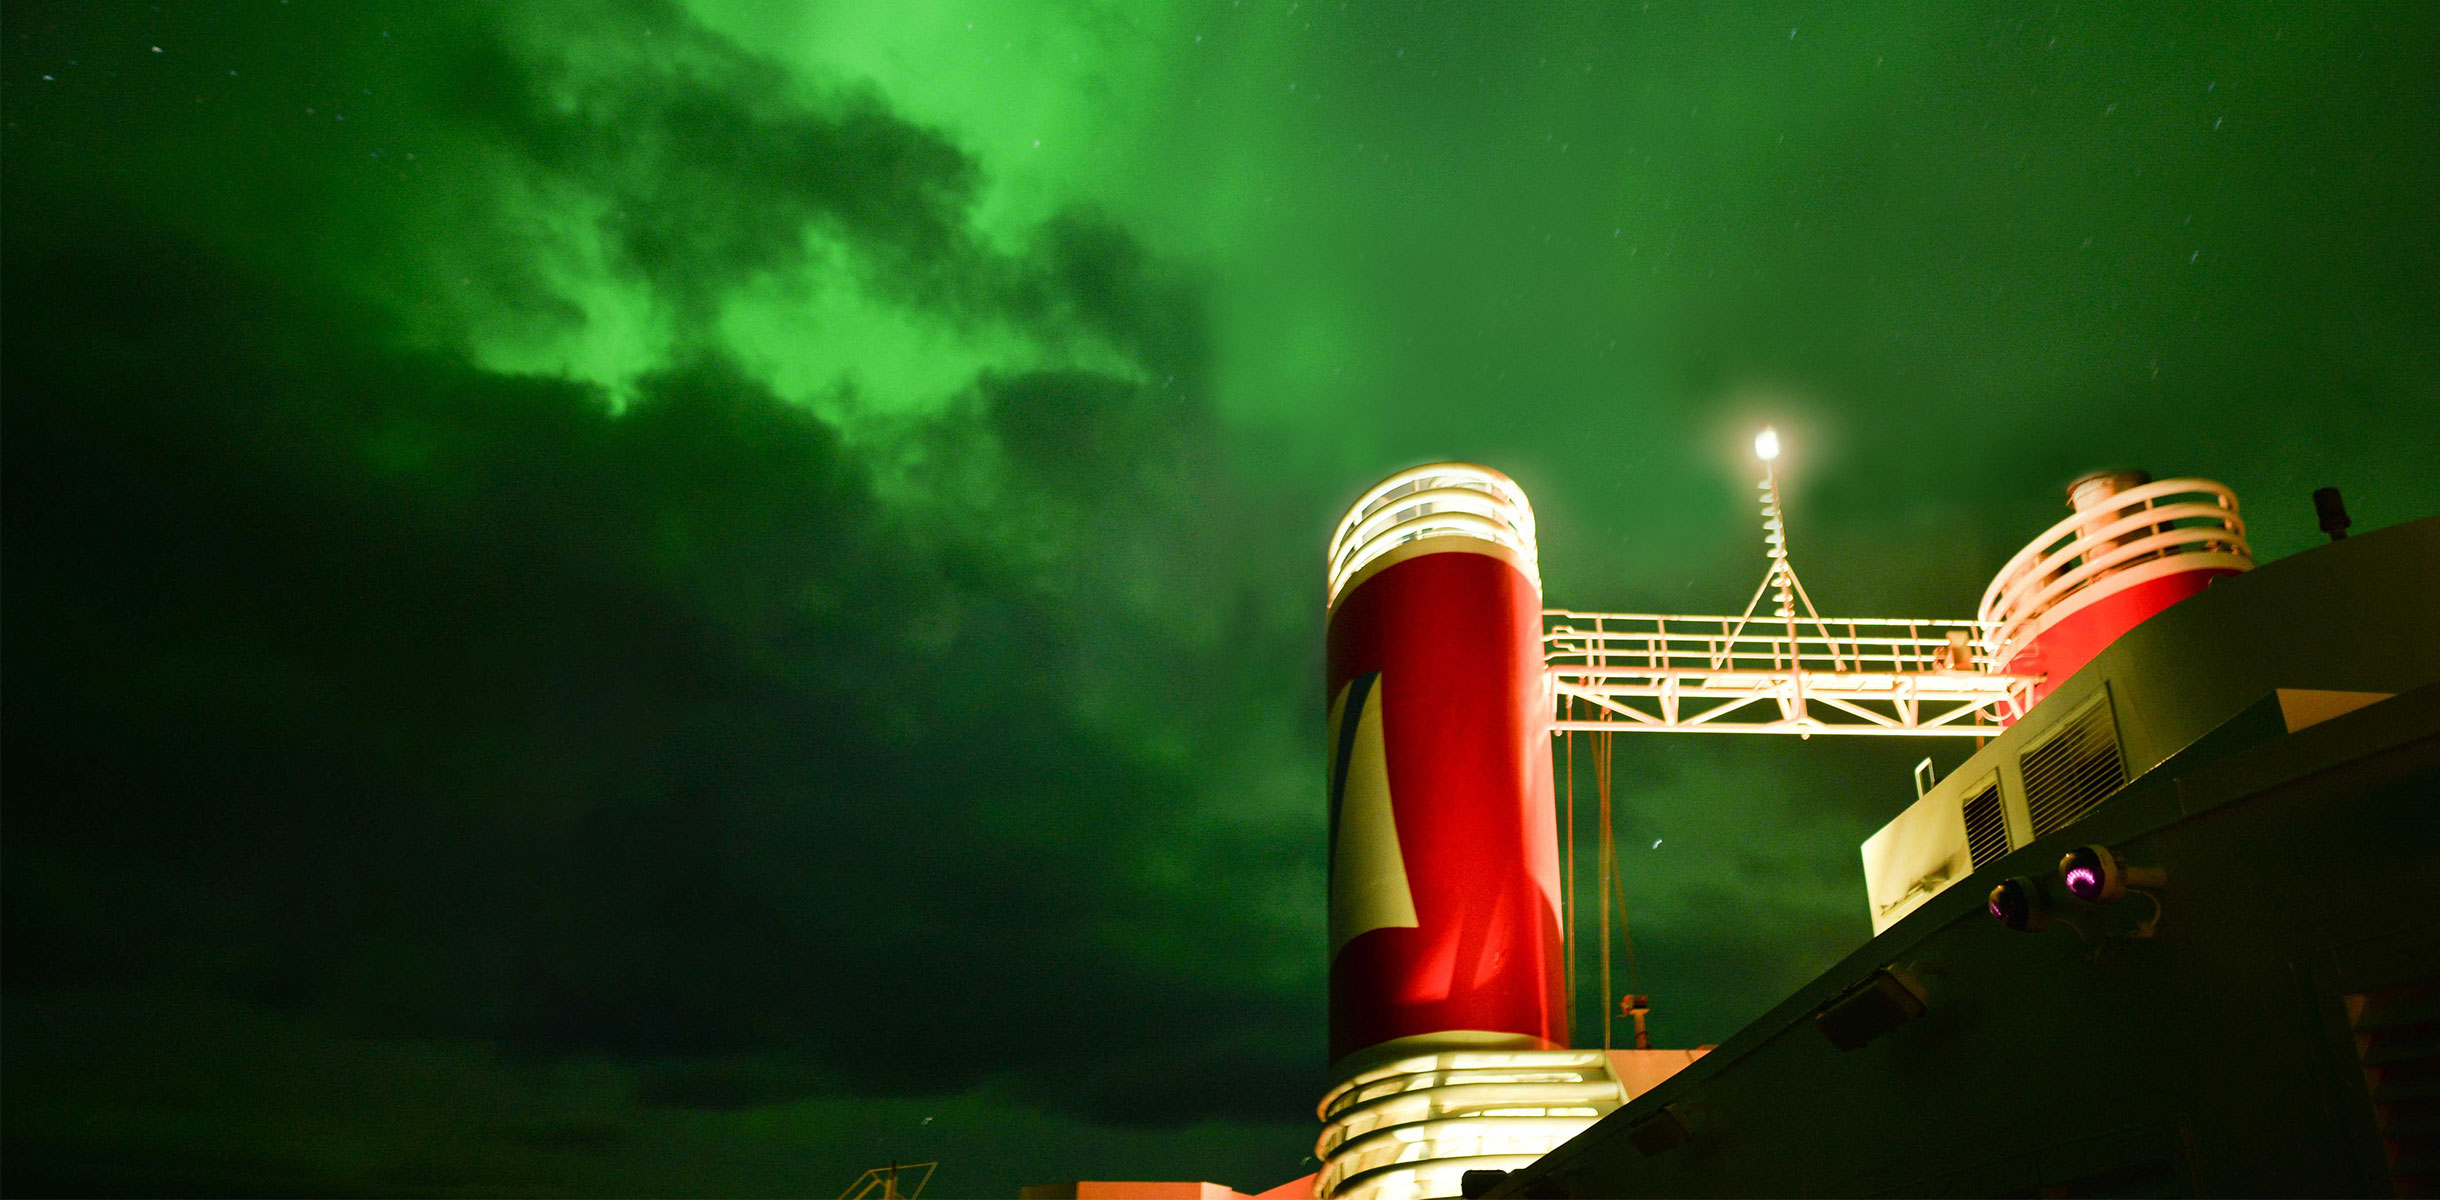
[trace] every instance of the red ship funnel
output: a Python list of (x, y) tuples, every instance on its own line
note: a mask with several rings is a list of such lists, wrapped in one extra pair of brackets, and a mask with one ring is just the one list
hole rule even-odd
[(1985, 592), (1978, 614), (1991, 643), (1990, 660), (2006, 673), (2042, 673), (2048, 677), (2031, 691), (2029, 703), (2038, 701), (2134, 626), (2203, 589), (2215, 578), (2252, 569), (2253, 561), (2234, 494), (2221, 483), (2192, 478), (2152, 481), (2144, 471), (2099, 471), (2079, 478), (2068, 487), (2072, 515), (2039, 535), (2004, 566)]
[(1541, 599), (1531, 507), (1512, 480), (1485, 467), (1445, 462), (1402, 471), (1365, 492), (1340, 523), (1329, 550), (1326, 694), (1329, 742), (1330, 916), (1330, 1054), (1341, 1075), (1375, 1059), (1461, 1047), (1533, 1050), (1567, 1045), (1548, 691), (1541, 649)]

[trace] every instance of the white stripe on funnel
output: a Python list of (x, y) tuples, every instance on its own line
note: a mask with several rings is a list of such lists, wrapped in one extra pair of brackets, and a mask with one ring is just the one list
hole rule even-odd
[[(1336, 817), (1336, 833), (1330, 883), (1330, 956), (1334, 959), (1343, 946), (1361, 934), (1377, 928), (1419, 926), (1394, 819), (1382, 727), (1382, 698), (1386, 680), (1376, 676), (1357, 704), (1355, 735), (1348, 747)], [(1339, 735), (1353, 681), (1332, 702), (1329, 743), (1335, 756), (1342, 741)], [(1341, 777), (1341, 764), (1333, 762), (1332, 778)]]

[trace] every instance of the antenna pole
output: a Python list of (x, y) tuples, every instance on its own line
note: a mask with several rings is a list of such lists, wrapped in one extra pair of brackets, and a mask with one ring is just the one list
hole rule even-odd
[(1789, 554), (1784, 501), (1776, 485), (1775, 463), (1780, 447), (1775, 431), (1766, 427), (1756, 441), (1756, 451), (1764, 466), (1764, 475), (1758, 486), (1768, 564), (1762, 587), (1756, 593), (1756, 604), (1765, 589), (1774, 593), (1774, 615), (1783, 622), (1787, 635), (1786, 658), (1790, 695), (1782, 701), (1784, 718), (1799, 726), (1800, 737), (1810, 738), (1797, 610), (1800, 606), (1821, 632), (1835, 660), (1837, 646), (1796, 576)]
[(1788, 556), (1783, 504), (1776, 485), (1774, 455), (1764, 458), (1765, 473), (1760, 485), (1767, 563), (1765, 585), (1773, 590), (1774, 615), (1782, 619), (1788, 636), (1786, 668), (1791, 672), (1792, 696), (1786, 714), (1790, 719), (1800, 720), (1805, 711), (1801, 657), (1795, 618), (1794, 574)]

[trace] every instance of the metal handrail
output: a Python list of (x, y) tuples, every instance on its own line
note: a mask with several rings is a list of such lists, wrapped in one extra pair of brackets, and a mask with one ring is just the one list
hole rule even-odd
[(1334, 606), (1344, 588), (1365, 566), (1398, 546), (1428, 537), (1453, 536), (1476, 538), (1508, 548), (1518, 556), (1522, 567), (1539, 588), (1538, 558), (1532, 510), (1521, 489), (1504, 474), (1472, 463), (1434, 463), (1398, 472), (1367, 490), (1339, 521), (1326, 555), (1326, 603)]
[[(2252, 555), (2233, 491), (2215, 481), (2184, 477), (2147, 484), (2110, 496), (2104, 505), (2069, 515), (2033, 539), (1994, 576), (1978, 607), (1978, 620), (1987, 630), (1981, 652), (1995, 663), (2011, 650), (2019, 632), (2071, 596), (2120, 569), (2144, 561), (2184, 554), (2214, 554), (2226, 557), (2240, 569), (2252, 566)], [(2187, 497), (2162, 504), (2166, 497)]]
[(1749, 617), (1590, 613), (1545, 609), (1544, 669), (1557, 698), (1593, 706), (1586, 718), (1561, 715), (1553, 730), (1777, 733), (1894, 736), (1985, 736), (1997, 732), (2043, 676), (2008, 672), (1990, 657), (1989, 627), (1978, 621), (1913, 618), (1835, 618), (1813, 615), (1758, 621)]
[(1458, 1050), (1418, 1056), (1377, 1067), (1344, 1080), (1325, 1095), (1319, 1107), (1324, 1126), (1314, 1151), (1319, 1163), (1313, 1194), (1335, 1200), (1363, 1200), (1415, 1194), (1411, 1185), (1427, 1177), (1452, 1187), (1465, 1168), (1522, 1166), (1577, 1135), (1628, 1099), (1602, 1050)]
[(1513, 523), (1514, 509), (1503, 498), (1483, 490), (1461, 486), (1434, 486), (1415, 490), (1381, 505), (1350, 528), (1337, 544), (1329, 566), (1334, 577), (1345, 569), (1347, 560), (1359, 553), (1369, 541), (1392, 527), (1416, 516), (1447, 512), (1468, 512), (1505, 524), (1520, 541), (1530, 534)]
[[(2156, 533), (2187, 532), (2202, 535), (2188, 540), (2204, 542), (2243, 542), (2242, 520), (2235, 520), (2233, 532), (2222, 521), (2234, 516), (2213, 503), (2189, 502), (2141, 508), (2081, 532), (2080, 536), (2044, 557), (2042, 565), (2062, 565), (2069, 559), (2083, 557), (2088, 567), (2095, 565), (2092, 551), (2108, 546), (2111, 563), (2142, 557), (2134, 542), (2123, 541), (2135, 531), (2149, 529)], [(1989, 609), (2019, 608), (2026, 593), (2046, 580), (2056, 583), (2055, 577), (2037, 567), (2027, 570), (2028, 551), (2019, 551), (2014, 575), (2006, 568), (1995, 579), (1996, 599), (1987, 588), (1985, 603)], [(2214, 523), (2206, 526), (2171, 526), (2171, 522), (2198, 519)], [(2072, 517), (2069, 524), (2084, 524)]]
[(1371, 487), (1352, 505), (1335, 530), (1331, 543), (1334, 548), (1349, 537), (1350, 529), (1355, 523), (1385, 504), (1403, 498), (1419, 488), (1412, 486), (1422, 480), (1448, 477), (1500, 495), (1514, 503), (1525, 516), (1524, 530), (1531, 534), (1531, 508), (1520, 488), (1503, 473), (1476, 464), (1453, 462), (1423, 464), (1394, 474)]
[[(1584, 670), (1625, 674), (1653, 670), (1735, 673), (1739, 668), (1873, 674), (1874, 664), (1910, 674), (1941, 669), (1949, 648), (1946, 630), (1966, 630), (1972, 661), (1968, 669), (1988, 673), (1994, 669), (1981, 647), (1988, 628), (1977, 621), (1891, 618), (1798, 619), (1793, 637), (1785, 623), (1744, 622), (1737, 617), (1641, 614), (1586, 614), (1545, 609), (1545, 618), (1562, 622), (1543, 633), (1546, 663), (1574, 675)], [(1593, 629), (1566, 623), (1574, 619), (1597, 622)], [(1941, 636), (1923, 636), (1925, 629), (1940, 631)]]

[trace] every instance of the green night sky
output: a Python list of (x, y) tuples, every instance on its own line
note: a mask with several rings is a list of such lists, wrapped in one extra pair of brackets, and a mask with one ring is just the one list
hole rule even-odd
[[(1748, 439), (1764, 420), (1785, 430), (1794, 558), (1826, 612), (1963, 617), (2005, 556), (2060, 515), (2067, 479), (2112, 464), (2221, 479), (2238, 490), (2265, 560), (2315, 544), (2311, 489), (2343, 487), (2361, 531), (2440, 512), (2440, 6), (2255, 2), (2193, 5), (1072, 3), (8, 2), (0, 25), (5, 441), (5, 1189), (14, 1194), (834, 1194), (868, 1165), (942, 1159), (932, 1195), (986, 1196), (1057, 1178), (1205, 1178), (1252, 1190), (1304, 1173), (1323, 1076), (1322, 548), (1332, 522), (1364, 485), (1413, 462), (1462, 457), (1508, 470), (1537, 502), (1549, 602), (1584, 609), (1733, 612), (1763, 569)], [(1638, 970), (1663, 1045), (1719, 1041), (1867, 938), (1857, 844), (1912, 798), (1908, 765), (1971, 743), (1622, 738), (1618, 821)]]

